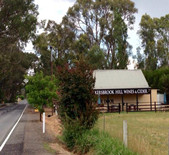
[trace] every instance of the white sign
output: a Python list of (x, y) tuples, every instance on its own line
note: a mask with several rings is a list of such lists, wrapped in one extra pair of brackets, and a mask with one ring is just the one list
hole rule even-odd
[(139, 89), (119, 89), (105, 90), (95, 90), (95, 94), (98, 95), (110, 95), (115, 94), (115, 95), (130, 94), (149, 94), (151, 91), (151, 89), (147, 88), (143, 88)]

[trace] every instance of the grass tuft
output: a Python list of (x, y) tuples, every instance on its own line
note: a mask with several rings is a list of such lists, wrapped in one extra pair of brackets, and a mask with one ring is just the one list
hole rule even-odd
[(48, 143), (44, 143), (43, 145), (45, 149), (46, 150), (50, 153), (54, 154), (55, 153), (57, 152), (51, 148)]

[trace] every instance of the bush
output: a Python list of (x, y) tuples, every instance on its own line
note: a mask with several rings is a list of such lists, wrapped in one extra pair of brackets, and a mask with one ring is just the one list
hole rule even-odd
[(94, 88), (95, 80), (93, 76), (93, 71), (89, 65), (87, 65), (84, 61), (80, 61), (70, 68), (70, 66), (66, 65), (63, 67), (58, 69), (58, 78), (60, 83), (59, 88), (60, 96), (60, 100), (58, 108), (58, 113), (61, 119), (64, 126), (63, 136), (63, 140), (66, 144), (69, 149), (74, 149), (78, 152), (83, 153), (88, 152), (92, 145), (94, 144), (90, 142), (90, 140), (88, 136), (86, 139), (86, 136), (90, 130), (94, 125), (98, 117), (99, 112), (96, 109), (96, 97), (94, 93)]
[(62, 137), (63, 140), (67, 146), (70, 150), (74, 150), (79, 153), (84, 153), (88, 152), (92, 145), (92, 142), (88, 135), (89, 135), (90, 131), (91, 130), (87, 130), (78, 124), (74, 124), (70, 125), (66, 126), (66, 127), (63, 132)]
[(77, 124), (78, 124), (84, 128), (88, 129), (92, 128), (94, 124), (98, 117), (98, 111), (96, 110), (96, 106), (95, 101), (96, 103), (96, 97), (94, 93), (94, 88), (95, 80), (93, 76), (93, 71), (90, 66), (89, 66), (82, 61), (80, 61), (75, 64), (71, 69), (70, 66), (66, 65), (63, 67), (58, 69), (58, 77), (60, 82), (60, 86), (59, 90), (61, 97), (59, 104), (58, 112), (60, 116), (63, 123), (67, 122), (66, 123), (71, 125), (75, 120)]
[(77, 152), (81, 152), (79, 153), (84, 154), (88, 152), (91, 148), (95, 146), (96, 143), (97, 145), (97, 137), (96, 139), (94, 132), (93, 134), (93, 130), (84, 130), (82, 134), (76, 139), (76, 143), (75, 150), (77, 150)]
[(62, 136), (63, 137), (63, 141), (66, 143), (67, 147), (71, 150), (75, 147), (76, 143), (76, 140), (79, 139), (84, 131), (84, 129), (80, 126), (77, 124), (73, 124), (75, 125), (68, 125), (64, 128)]

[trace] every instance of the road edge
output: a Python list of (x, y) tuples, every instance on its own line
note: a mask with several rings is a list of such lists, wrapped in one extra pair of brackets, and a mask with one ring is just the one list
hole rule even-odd
[(9, 133), (0, 147), (0, 152), (1, 152), (6, 143), (10, 137), (16, 127), (23, 115), (28, 105), (26, 105), (24, 109), (19, 118)]

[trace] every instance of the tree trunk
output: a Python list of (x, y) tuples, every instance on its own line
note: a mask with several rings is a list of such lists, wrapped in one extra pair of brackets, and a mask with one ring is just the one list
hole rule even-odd
[(42, 112), (40, 112), (40, 122), (42, 122)]
[(111, 48), (112, 57), (111, 62), (110, 68), (111, 67), (110, 69), (116, 69), (116, 64), (117, 66), (115, 58), (115, 45), (113, 45), (113, 49)]

